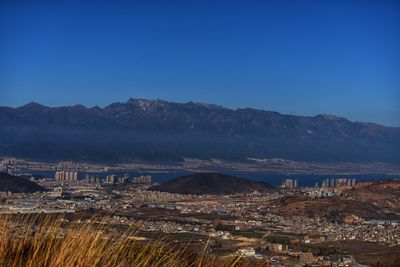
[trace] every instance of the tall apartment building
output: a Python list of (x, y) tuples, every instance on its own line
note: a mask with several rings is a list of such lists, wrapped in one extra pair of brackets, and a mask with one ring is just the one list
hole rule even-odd
[(116, 175), (109, 175), (107, 176), (106, 177), (106, 181), (107, 183), (112, 185), (116, 184), (117, 180), (117, 179)]
[(63, 181), (65, 178), (65, 172), (63, 171), (57, 171), (56, 173), (55, 171), (54, 179), (57, 181)]

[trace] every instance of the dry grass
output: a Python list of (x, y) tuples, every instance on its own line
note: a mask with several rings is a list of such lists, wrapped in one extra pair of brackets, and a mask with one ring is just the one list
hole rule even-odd
[(129, 266), (166, 266), (170, 267), (179, 266), (255, 266), (255, 263), (231, 257), (225, 258), (206, 256), (206, 247), (201, 251), (189, 251), (188, 246), (164, 244), (161, 240), (150, 243), (145, 243), (133, 240), (128, 237), (136, 235), (134, 230), (119, 234), (105, 234), (102, 224), (95, 226), (91, 224), (83, 223), (64, 226), (59, 217), (43, 216), (28, 216), (16, 218), (3, 218), (0, 222), (0, 266), (15, 267), (71, 267), (104, 266), (116, 267)]

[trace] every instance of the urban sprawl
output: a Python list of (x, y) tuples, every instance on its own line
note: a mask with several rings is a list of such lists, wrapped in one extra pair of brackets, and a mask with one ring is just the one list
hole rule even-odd
[[(331, 198), (344, 194), (347, 189), (357, 186), (357, 180), (348, 178), (325, 179), (311, 187), (302, 187), (297, 179), (284, 179), (281, 187), (268, 193), (254, 192), (247, 194), (223, 195), (184, 195), (148, 190), (154, 183), (149, 175), (131, 177), (127, 174), (118, 176), (112, 173), (101, 179), (95, 172), (85, 172), (84, 179), (79, 179), (81, 172), (75, 169), (76, 165), (71, 162), (61, 162), (53, 172), (53, 177), (30, 178), (49, 191), (28, 194), (1, 192), (0, 214), (65, 213), (65, 220), (78, 221), (83, 219), (78, 215), (86, 212), (104, 214), (86, 219), (92, 223), (99, 222), (114, 225), (134, 227), (143, 240), (151, 240), (149, 233), (167, 234), (171, 239), (181, 240), (186, 237), (188, 242), (204, 244), (208, 242), (208, 253), (229, 256), (239, 256), (262, 261), (271, 266), (288, 266), (308, 264), (318, 266), (352, 266), (357, 262), (351, 253), (338, 253), (333, 256), (325, 256), (303, 248), (311, 248), (327, 242), (369, 242), (391, 247), (400, 245), (400, 222), (395, 220), (368, 220), (354, 216), (349, 223), (340, 223), (316, 216), (310, 217), (279, 212), (287, 197), (300, 196), (307, 199)], [(1, 164), (1, 170), (15, 174), (19, 161), (15, 159), (5, 159)]]

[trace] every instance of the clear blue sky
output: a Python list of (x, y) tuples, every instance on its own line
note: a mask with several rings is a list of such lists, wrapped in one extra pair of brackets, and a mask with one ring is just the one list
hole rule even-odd
[(350, 1), (191, 1), (73, 1), (16, 1), (0, 0), (0, 105), (17, 106), (33, 101), (52, 106), (78, 104), (104, 106), (115, 101), (125, 101), (129, 98), (157, 98), (180, 102), (193, 101), (220, 104), (229, 107), (251, 107), (301, 115), (312, 115), (323, 113), (344, 116), (352, 120), (377, 122), (385, 125), (400, 126), (400, 1), (368, 0)]

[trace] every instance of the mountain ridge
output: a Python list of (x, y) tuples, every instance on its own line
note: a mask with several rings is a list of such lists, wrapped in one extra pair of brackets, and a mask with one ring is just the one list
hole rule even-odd
[(0, 154), (35, 158), (88, 160), (95, 161), (128, 161), (133, 159), (168, 160), (180, 160), (184, 157), (205, 158), (224, 158), (241, 160), (250, 157), (269, 158), (276, 157), (295, 160), (312, 161), (392, 162), (400, 164), (400, 131), (400, 127), (388, 127), (373, 123), (352, 122), (345, 118), (323, 114), (311, 117), (303, 116), (287, 115), (272, 111), (247, 108), (230, 109), (217, 105), (191, 102), (179, 103), (157, 100), (136, 99), (132, 98), (125, 102), (116, 102), (102, 108), (97, 106), (87, 107), (80, 105), (57, 107), (49, 107), (33, 102), (17, 108), (0, 107)]
[(134, 106), (141, 102), (153, 106), (161, 103), (165, 105), (166, 104), (179, 105), (185, 106), (192, 105), (201, 107), (216, 108), (234, 112), (241, 111), (246, 111), (265, 112), (282, 116), (290, 116), (302, 118), (322, 118), (328, 120), (343, 120), (355, 123), (374, 125), (387, 128), (400, 129), (400, 126), (389, 126), (374, 122), (362, 121), (352, 121), (345, 117), (339, 116), (332, 114), (328, 114), (324, 113), (318, 114), (312, 116), (300, 115), (296, 115), (269, 110), (256, 108), (247, 107), (231, 108), (225, 107), (221, 105), (190, 101), (188, 102), (180, 102), (168, 101), (160, 99), (129, 98), (126, 102), (115, 102), (110, 104), (103, 107), (96, 105), (91, 107), (81, 104), (77, 104), (62, 106), (50, 106), (44, 105), (34, 101), (28, 103), (20, 106), (15, 107), (5, 106), (0, 106), (0, 109), (16, 110), (17, 109), (21, 110), (24, 109), (39, 109), (41, 108), (50, 110), (61, 109), (68, 109), (103, 110), (111, 108), (116, 105), (122, 105), (129, 104)]

